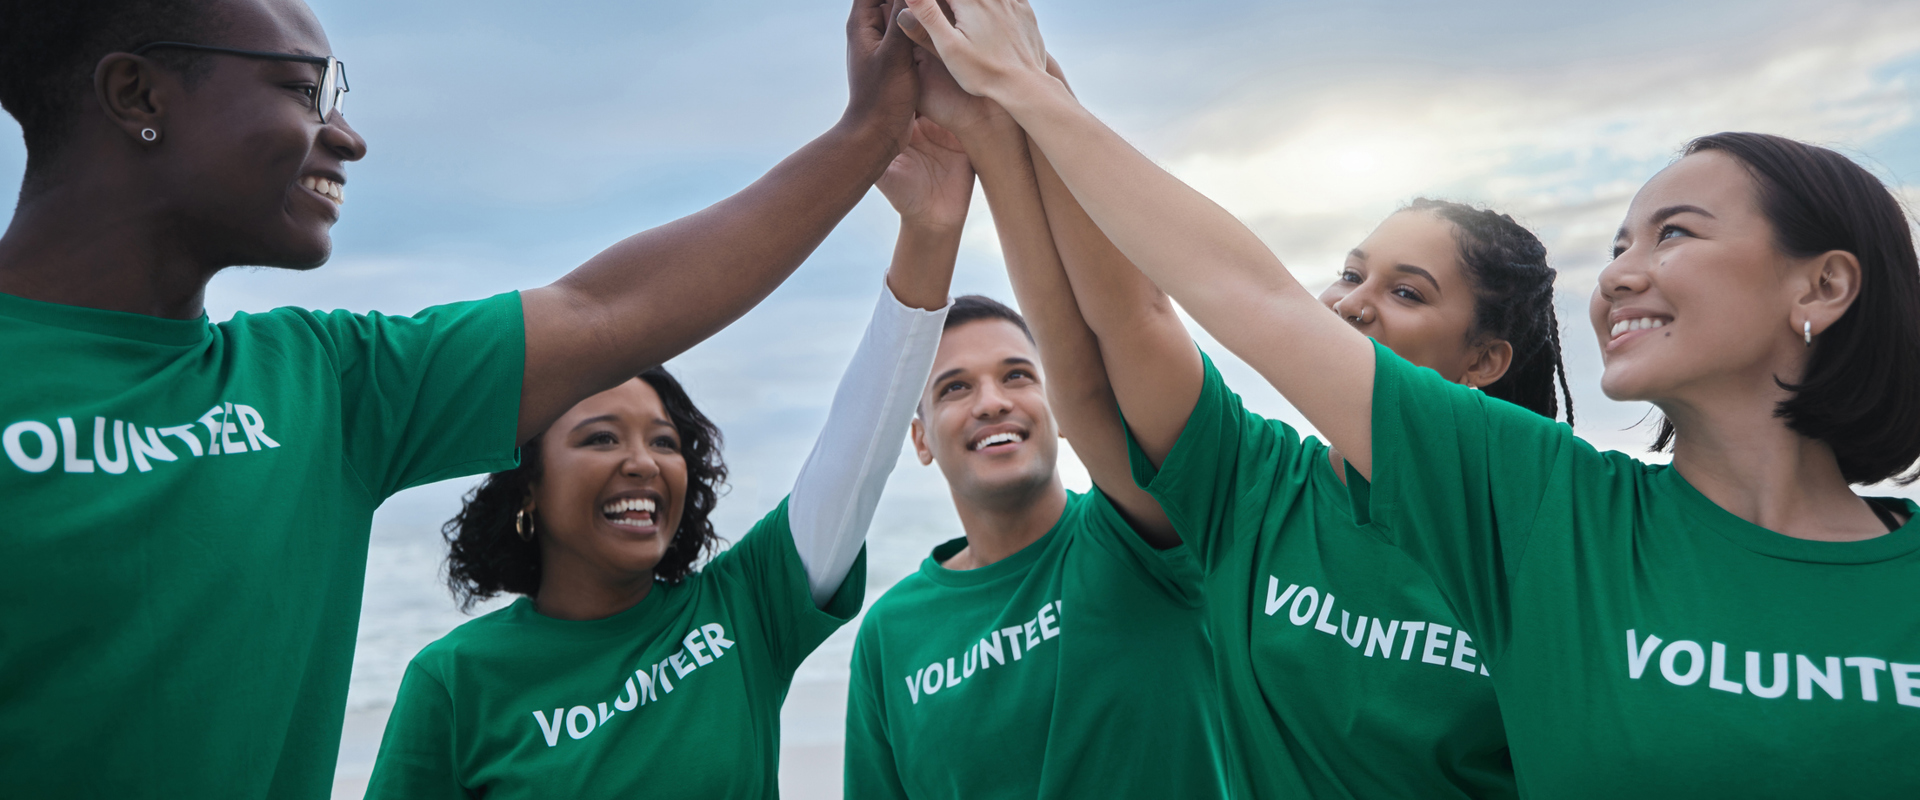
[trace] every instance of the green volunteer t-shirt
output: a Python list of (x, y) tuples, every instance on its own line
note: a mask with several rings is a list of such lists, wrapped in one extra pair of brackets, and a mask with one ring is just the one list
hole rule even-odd
[(1248, 412), (1206, 357), (1201, 395), (1174, 447), (1158, 471), (1129, 437), (1135, 478), (1161, 505), (1204, 570), (1207, 607), (1221, 691), (1229, 777), (1234, 796), (1252, 798), (1515, 797), (1514, 779), (1493, 687), (1475, 639), (1450, 610), (1433, 581), (1405, 554), (1364, 531), (1355, 521), (1345, 487), (1330, 465), (1328, 447), (1283, 423)]
[(847, 798), (983, 799), (1002, 798), (1215, 798), (1225, 796), (1218, 740), (1218, 703), (1194, 562), (1184, 548), (1156, 552), (1137, 536), (1099, 490), (1071, 495), (1063, 516), (1045, 536), (1006, 559), (975, 570), (957, 571), (940, 566), (967, 544), (963, 537), (937, 547), (918, 572), (892, 587), (868, 612), (857, 636), (848, 702), (845, 784)]
[(525, 339), (519, 298), (509, 295), (433, 308), (411, 318), (281, 309), (214, 324), (72, 307), (0, 295), (0, 345), (7, 379), (0, 386), (0, 533), (0, 608), (7, 610), (0, 657), (0, 791), (11, 796), (320, 798), (330, 793), (362, 595), (371, 516), (384, 498), (409, 485), (512, 466)]
[(1451, 383), (1378, 347), (1373, 406), (1373, 482), (1351, 477), (1355, 510), (1429, 572), (1478, 637), (1508, 727), (1519, 788), (1524, 796), (1552, 798), (1920, 797), (1920, 612), (1913, 603), (1920, 583), (1920, 523), (1859, 543), (1798, 540), (1750, 524), (1708, 501), (1670, 466), (1645, 464), (1618, 452), (1599, 453), (1562, 425)]
[(528, 598), (467, 623), (422, 650), (408, 667), (385, 733), (367, 795), (371, 799), (680, 797), (714, 799), (777, 798), (780, 712), (796, 669), (809, 653), (860, 610), (865, 588), (865, 551), (825, 609), (815, 607), (782, 502), (743, 538), (679, 584), (656, 583), (642, 602), (609, 618), (586, 621), (559, 620), (538, 614)]

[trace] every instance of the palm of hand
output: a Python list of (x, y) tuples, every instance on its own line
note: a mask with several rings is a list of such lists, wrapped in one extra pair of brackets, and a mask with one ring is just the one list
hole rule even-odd
[(973, 172), (970, 161), (957, 137), (926, 117), (915, 119), (909, 144), (895, 159), (876, 185), (903, 218), (923, 223), (957, 226), (963, 223), (971, 197)]
[(968, 94), (952, 76), (938, 56), (924, 49), (917, 48), (915, 53), (916, 65), (921, 84), (919, 112), (950, 131), (967, 132), (1008, 114), (992, 99)]

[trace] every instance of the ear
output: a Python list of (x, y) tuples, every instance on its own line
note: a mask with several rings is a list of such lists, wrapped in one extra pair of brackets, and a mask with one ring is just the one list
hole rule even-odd
[(177, 76), (144, 57), (116, 52), (104, 58), (96, 65), (93, 82), (97, 101), (105, 115), (134, 141), (143, 141), (142, 130), (150, 129), (162, 136), (168, 102), (179, 85)]
[(1802, 266), (1804, 289), (1796, 304), (1794, 316), (1790, 321), (1795, 337), (1802, 335), (1802, 322), (1811, 322), (1811, 333), (1817, 336), (1840, 319), (1858, 296), (1862, 275), (1862, 269), (1857, 257), (1853, 253), (1835, 250), (1807, 260)]
[(1463, 376), (1462, 381), (1472, 387), (1483, 388), (1499, 380), (1511, 366), (1513, 357), (1513, 349), (1510, 343), (1503, 339), (1494, 339), (1480, 347), (1479, 351)]
[(919, 462), (924, 466), (930, 465), (933, 461), (933, 453), (926, 441), (925, 426), (923, 420), (917, 417), (910, 423), (910, 435)]

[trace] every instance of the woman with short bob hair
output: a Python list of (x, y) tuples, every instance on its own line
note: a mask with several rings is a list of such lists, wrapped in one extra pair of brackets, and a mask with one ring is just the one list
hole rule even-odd
[(606, 798), (656, 795), (747, 800), (778, 797), (780, 710), (800, 662), (861, 608), (865, 585), (863, 540), (931, 369), (947, 310), (946, 295), (974, 182), (970, 162), (949, 133), (922, 119), (908, 147), (877, 184), (901, 215), (900, 235), (881, 297), (791, 493), (737, 541), (696, 568), (718, 543), (711, 516), (728, 472), (720, 456), (720, 433), (670, 374), (658, 367), (576, 404), (524, 447), (521, 465), (489, 476), (447, 525), (449, 585), (463, 608), (502, 592), (522, 595), (510, 605), (466, 623), (422, 650), (407, 667), (367, 791), (370, 798)]
[(952, 0), (953, 22), (930, 0), (907, 0), (957, 80), (1007, 109), (1052, 162), (1094, 222), (1140, 270), (1289, 399), (1345, 457), (1355, 516), (1426, 569), (1475, 635), (1507, 728), (1520, 795), (1550, 797), (1910, 797), (1920, 783), (1911, 743), (1920, 739), (1920, 530), (1913, 501), (1857, 496), (1849, 485), (1907, 474), (1920, 454), (1915, 382), (1920, 380), (1920, 276), (1910, 228), (1896, 198), (1868, 172), (1837, 153), (1771, 135), (1723, 134), (1700, 138), (1636, 193), (1589, 304), (1609, 398), (1653, 402), (1672, 424), (1673, 463), (1657, 465), (1594, 449), (1563, 427), (1417, 368), (1327, 313), (1243, 224), (1148, 160), (1091, 115), (1051, 76), (1030, 7)]

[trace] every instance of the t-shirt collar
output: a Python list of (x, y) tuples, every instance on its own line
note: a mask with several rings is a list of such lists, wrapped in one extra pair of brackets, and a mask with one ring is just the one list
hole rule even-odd
[(1671, 490), (1668, 494), (1676, 499), (1689, 516), (1735, 544), (1762, 555), (1801, 562), (1835, 564), (1866, 564), (1882, 562), (1906, 556), (1920, 549), (1920, 507), (1911, 500), (1888, 498), (1903, 507), (1909, 516), (1908, 522), (1899, 529), (1871, 539), (1851, 542), (1832, 542), (1801, 539), (1785, 535), (1751, 523), (1723, 509), (1704, 496), (1675, 469), (1666, 465), (1658, 479), (1669, 482)]
[(10, 317), (27, 322), (80, 332), (161, 345), (181, 346), (197, 344), (210, 337), (212, 327), (204, 311), (197, 319), (185, 320), (168, 319), (148, 315), (98, 309), (32, 300), (0, 292), (0, 316)]

